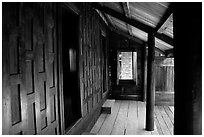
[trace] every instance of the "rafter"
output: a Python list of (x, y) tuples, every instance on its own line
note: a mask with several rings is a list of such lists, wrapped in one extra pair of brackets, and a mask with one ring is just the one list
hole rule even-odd
[(109, 16), (110, 15), (106, 15), (108, 14), (103, 13), (107, 20), (108, 21), (109, 20), (110, 21), (109, 25), (111, 26), (109, 27), (114, 27), (115, 28), (114, 24), (112, 20)]
[[(150, 32), (154, 32), (154, 28), (151, 27), (140, 22), (133, 19), (129, 18), (122, 14), (116, 11), (104, 6), (102, 6), (96, 3), (91, 3), (91, 5), (92, 7), (101, 11), (107, 14), (116, 18), (129, 24), (130, 25), (131, 25), (147, 33)], [(156, 32), (155, 33), (155, 37), (156, 37), (169, 44), (173, 46), (173, 39), (171, 37), (167, 36), (164, 34), (160, 34)]]
[[(139, 44), (147, 43), (146, 44), (148, 43), (144, 41), (139, 39), (140, 38), (134, 37), (136, 36), (131, 36), (126, 33), (119, 30), (113, 27), (110, 27), (110, 28), (113, 32), (123, 36), (136, 42)], [(166, 55), (165, 51), (162, 50), (156, 47), (155, 46), (155, 50), (164, 55)]]
[(107, 19), (105, 18), (104, 13), (98, 10), (96, 10), (99, 15), (102, 19), (107, 25), (109, 24)]
[(107, 22), (108, 22), (108, 26), (112, 25), (108, 20), (107, 15), (106, 17), (106, 13), (105, 15), (102, 11), (101, 13), (104, 17)]
[(173, 43), (173, 39), (170, 37), (164, 34), (155, 33), (155, 37), (156, 37), (161, 40), (173, 46), (174, 46)]
[[(128, 2), (121, 2), (121, 6), (123, 7), (124, 12), (126, 16), (126, 17), (131, 18), (130, 12), (128, 4)], [(127, 23), (127, 27), (130, 35), (133, 35), (131, 26)]]
[(138, 28), (139, 29), (140, 29), (146, 32), (153, 31), (153, 28), (143, 24), (143, 23), (140, 22), (133, 19), (128, 18), (124, 15), (116, 11), (104, 6), (102, 6), (96, 3), (91, 3), (92, 7), (94, 7), (94, 8), (104, 12), (107, 14), (108, 14), (116, 18), (129, 24)]

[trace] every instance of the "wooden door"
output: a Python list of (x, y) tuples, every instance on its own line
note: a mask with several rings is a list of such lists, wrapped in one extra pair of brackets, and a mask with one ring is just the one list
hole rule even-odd
[(74, 123), (81, 117), (81, 101), (80, 96), (79, 75), (79, 16), (73, 12), (68, 9), (67, 7), (63, 6), (62, 9), (62, 21), (61, 31), (62, 37), (62, 65), (61, 63), (62, 69), (62, 73), (63, 77), (62, 81), (63, 85), (63, 91), (64, 117), (64, 122), (65, 130), (69, 130)]
[(57, 57), (56, 42), (55, 7), (53, 3), (2, 3), (3, 10), (2, 14), (3, 18), (3, 69), (3, 84), (2, 103), (3, 115), (2, 128), (3, 134), (59, 134), (58, 117), (58, 105), (57, 82)]

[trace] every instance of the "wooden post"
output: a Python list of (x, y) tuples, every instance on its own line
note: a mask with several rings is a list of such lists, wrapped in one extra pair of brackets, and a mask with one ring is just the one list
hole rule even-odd
[(151, 33), (148, 33), (148, 57), (147, 74), (147, 87), (146, 104), (146, 130), (151, 131), (155, 130), (154, 129), (154, 106), (155, 98), (154, 77), (154, 66), (155, 50), (155, 40), (153, 32), (149, 32)]
[(142, 99), (145, 103), (146, 99), (146, 91), (147, 87), (146, 89), (147, 83), (147, 59), (146, 54), (147, 56), (146, 47), (146, 43), (143, 44), (142, 53), (142, 93), (143, 91), (142, 98)]
[(175, 81), (174, 86), (175, 84), (175, 88), (174, 125), (174, 135), (181, 135), (202, 134), (202, 28), (202, 3), (174, 3), (173, 24), (174, 22), (174, 57)]

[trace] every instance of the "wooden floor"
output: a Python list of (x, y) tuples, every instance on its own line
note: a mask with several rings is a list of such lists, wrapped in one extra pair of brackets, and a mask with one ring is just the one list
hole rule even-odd
[(172, 135), (173, 133), (173, 128), (174, 122), (173, 118), (174, 108), (173, 106), (155, 106), (155, 130), (153, 131), (146, 131), (145, 128), (146, 107), (146, 106), (144, 102), (137, 101), (117, 100), (116, 100), (112, 109), (112, 113), (110, 114), (101, 114), (99, 118), (92, 129), (91, 129), (90, 133), (92, 133), (100, 135)]

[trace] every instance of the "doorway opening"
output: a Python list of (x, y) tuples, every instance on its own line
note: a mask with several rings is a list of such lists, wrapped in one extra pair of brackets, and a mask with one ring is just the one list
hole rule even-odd
[(118, 72), (117, 70), (118, 74), (118, 84), (123, 83), (129, 83), (129, 84), (131, 83), (137, 85), (137, 52), (122, 51), (118, 51)]
[(141, 98), (142, 93), (141, 86), (141, 50), (139, 49), (136, 49), (132, 50), (119, 50), (116, 52), (117, 56), (117, 79), (116, 85), (112, 93), (112, 98), (117, 99), (127, 99), (140, 100)]
[(79, 79), (79, 16), (76, 14), (70, 11), (65, 8), (63, 8), (62, 13), (62, 33), (62, 55), (63, 75), (63, 84), (64, 114), (65, 130), (69, 129), (80, 117), (81, 119), (81, 105)]

